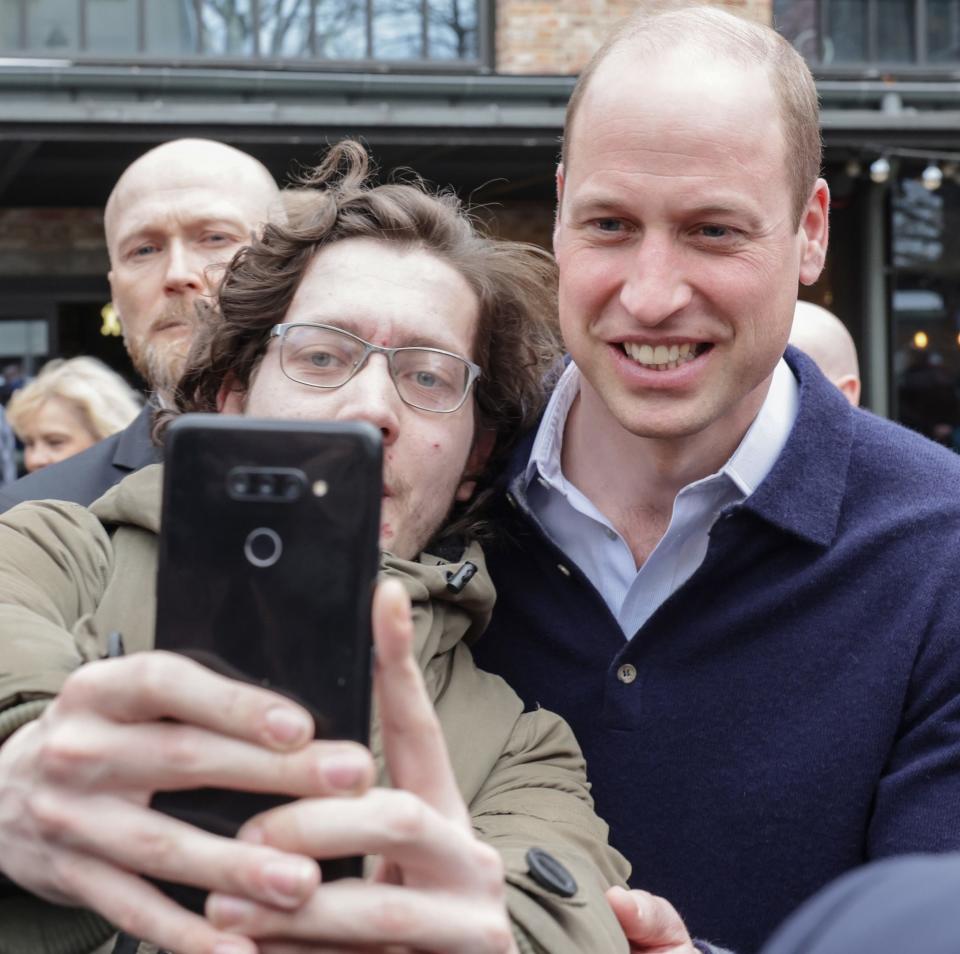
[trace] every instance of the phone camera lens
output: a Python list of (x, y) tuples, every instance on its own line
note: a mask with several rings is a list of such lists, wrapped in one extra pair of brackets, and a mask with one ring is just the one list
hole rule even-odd
[(265, 474), (260, 476), (257, 481), (256, 492), (259, 497), (269, 497), (275, 495), (275, 482), (273, 476)]
[(290, 500), (294, 500), (299, 498), (301, 491), (301, 482), (294, 476), (288, 476), (283, 483), (282, 494), (285, 499)]
[(230, 474), (229, 481), (229, 490), (231, 494), (236, 497), (243, 497), (249, 494), (250, 490), (250, 484), (247, 475), (241, 472)]

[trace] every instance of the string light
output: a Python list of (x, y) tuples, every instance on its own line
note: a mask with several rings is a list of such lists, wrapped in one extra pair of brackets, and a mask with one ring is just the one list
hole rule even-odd
[(935, 162), (931, 162), (923, 171), (921, 175), (921, 180), (924, 188), (931, 192), (937, 190), (941, 187), (943, 180), (943, 172)]
[(890, 164), (886, 157), (880, 156), (872, 162), (869, 168), (870, 176), (871, 180), (877, 184), (883, 184), (888, 180), (891, 169)]

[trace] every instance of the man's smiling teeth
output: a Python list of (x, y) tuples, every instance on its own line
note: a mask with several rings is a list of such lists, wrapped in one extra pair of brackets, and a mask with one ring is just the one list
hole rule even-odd
[(680, 345), (658, 345), (654, 346), (647, 344), (642, 345), (631, 342), (623, 342), (623, 348), (626, 354), (634, 360), (646, 367), (658, 370), (666, 370), (675, 368), (695, 358), (698, 354), (697, 345), (693, 343), (684, 343)]

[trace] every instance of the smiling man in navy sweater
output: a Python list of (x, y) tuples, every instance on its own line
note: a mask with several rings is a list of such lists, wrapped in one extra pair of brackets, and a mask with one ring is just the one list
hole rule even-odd
[(569, 719), (583, 746), (599, 812), (611, 825), (612, 840), (633, 864), (633, 884), (672, 901), (684, 920), (640, 893), (613, 901), (637, 950), (679, 954), (721, 946), (755, 952), (781, 919), (823, 884), (875, 857), (960, 847), (960, 589), (954, 568), (960, 548), (960, 458), (897, 426), (851, 407), (808, 359), (787, 345), (799, 285), (816, 282), (825, 259), (829, 195), (823, 179), (816, 90), (803, 59), (774, 31), (709, 7), (636, 18), (614, 36), (583, 72), (568, 109), (554, 243), (560, 267), (560, 320), (571, 362), (542, 420), (505, 475), (498, 516), (506, 534), (490, 559), (499, 597), (494, 622), (477, 649), (480, 664), (505, 676), (531, 707), (542, 704)]

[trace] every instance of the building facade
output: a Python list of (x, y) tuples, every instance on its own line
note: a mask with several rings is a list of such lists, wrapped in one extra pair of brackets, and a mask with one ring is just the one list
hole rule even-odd
[[(108, 299), (101, 210), (114, 180), (131, 160), (155, 143), (186, 134), (222, 139), (259, 157), (282, 182), (299, 165), (312, 163), (329, 142), (350, 134), (366, 141), (383, 171), (409, 166), (439, 185), (456, 187), (502, 234), (548, 244), (553, 210), (553, 180), (564, 107), (576, 75), (612, 25), (639, 6), (639, 0), (0, 0), (0, 365), (18, 360), (31, 369), (53, 354), (95, 353), (127, 371), (122, 344), (102, 314)], [(959, 423), (956, 383), (960, 370), (960, 261), (955, 220), (960, 213), (960, 0), (715, 0), (718, 4), (777, 27), (808, 59), (822, 95), (826, 174), (834, 196), (831, 250), (824, 278), (804, 294), (832, 309), (850, 326), (862, 354), (865, 403), (879, 413), (899, 418), (950, 444)]]

